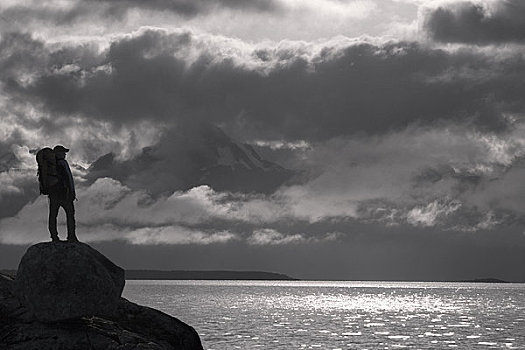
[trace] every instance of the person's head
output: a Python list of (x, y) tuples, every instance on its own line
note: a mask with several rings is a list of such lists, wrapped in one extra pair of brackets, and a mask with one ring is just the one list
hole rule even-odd
[(70, 150), (61, 145), (56, 145), (53, 149), (56, 158), (59, 159), (65, 159), (66, 153)]

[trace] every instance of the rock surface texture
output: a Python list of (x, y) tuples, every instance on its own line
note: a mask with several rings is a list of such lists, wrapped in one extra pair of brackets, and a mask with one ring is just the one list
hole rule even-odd
[(116, 311), (117, 303), (125, 285), (124, 270), (114, 264), (103, 255), (85, 243), (54, 242), (36, 244), (30, 247), (20, 262), (15, 283), (15, 293), (19, 298), (22, 304), (40, 321), (57, 321), (86, 316), (99, 315), (111, 315)]
[[(108, 349), (129, 350), (135, 349), (148, 350), (158, 349), (203, 350), (197, 331), (177, 319), (154, 309), (137, 305), (120, 297), (124, 284), (123, 270), (118, 267), (97, 251), (85, 244), (58, 242), (56, 243), (41, 243), (29, 248), (26, 254), (22, 259), (16, 279), (0, 274), (0, 350), (34, 350), (77, 349), (104, 350)], [(43, 306), (39, 303), (50, 303)], [(58, 301), (61, 297), (66, 301)]]

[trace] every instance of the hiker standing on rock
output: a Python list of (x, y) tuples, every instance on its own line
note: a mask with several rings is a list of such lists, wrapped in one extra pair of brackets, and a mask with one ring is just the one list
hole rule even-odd
[(73, 177), (68, 163), (65, 158), (67, 153), (70, 150), (61, 145), (57, 145), (53, 149), (54, 156), (56, 160), (56, 176), (59, 181), (49, 187), (47, 192), (49, 199), (49, 217), (48, 226), (52, 241), (59, 241), (57, 226), (57, 218), (60, 207), (64, 209), (66, 214), (67, 228), (67, 240), (73, 242), (78, 242), (75, 232), (75, 211), (73, 202), (76, 198), (74, 183)]

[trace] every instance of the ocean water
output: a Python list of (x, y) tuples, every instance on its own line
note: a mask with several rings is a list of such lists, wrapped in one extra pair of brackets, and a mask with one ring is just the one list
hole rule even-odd
[(123, 296), (134, 302), (153, 307), (172, 315), (191, 325), (198, 331), (205, 349), (211, 350), (250, 349), (406, 349), (525, 349), (525, 284), (430, 283), (382, 282), (246, 281), (127, 281)]

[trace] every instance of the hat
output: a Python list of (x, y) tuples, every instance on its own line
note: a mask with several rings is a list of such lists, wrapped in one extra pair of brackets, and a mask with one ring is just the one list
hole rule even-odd
[(70, 150), (61, 145), (56, 145), (53, 149), (53, 151), (58, 152), (56, 151), (61, 152), (67, 152)]

